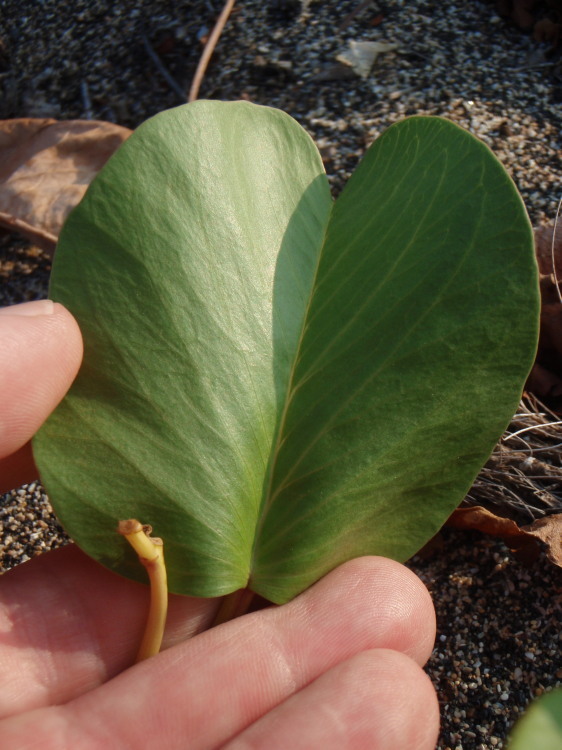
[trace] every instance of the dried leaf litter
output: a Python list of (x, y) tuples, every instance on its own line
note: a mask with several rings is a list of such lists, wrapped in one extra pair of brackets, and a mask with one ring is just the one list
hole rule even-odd
[[(285, 109), (310, 131), (319, 146), (335, 193), (340, 190), (369, 143), (391, 123), (413, 113), (447, 116), (489, 144), (517, 183), (535, 226), (552, 222), (561, 193), (562, 71), (559, 49), (538, 42), (496, 15), (493, 2), (424, 2), (420, 0), (309, 2), (240, 0), (228, 22), (202, 86), (201, 97), (229, 99), (243, 98)], [(560, 682), (559, 637), (562, 586), (560, 571), (542, 560), (528, 570), (510, 557), (501, 543), (477, 534), (445, 530), (430, 555), (410, 562), (434, 594), (439, 625), (436, 649), (427, 669), (438, 690), (442, 708), (442, 728), (438, 750), (479, 750), (504, 747), (509, 727), (532, 697)], [(217, 0), (169, 2), (142, 0), (134, 4), (104, 0), (79, 0), (70, 7), (59, 0), (30, 3), (0, 0), (0, 117), (98, 118), (133, 127), (157, 112), (181, 101), (146, 52), (146, 42), (181, 89), (187, 91), (206, 36), (223, 4)], [(472, 488), (468, 502), (510, 502), (524, 516), (539, 516), (561, 505), (560, 426), (522, 434), (527, 446), (504, 442)], [(1, 562), (4, 570), (66, 541), (38, 482), (5, 495), (0, 506)], [(39, 251), (7, 236), (0, 241), (0, 305), (45, 297), (50, 260)], [(363, 42), (385, 42), (396, 47), (377, 56), (365, 78), (337, 59)], [(510, 429), (553, 420), (538, 404), (523, 403)]]

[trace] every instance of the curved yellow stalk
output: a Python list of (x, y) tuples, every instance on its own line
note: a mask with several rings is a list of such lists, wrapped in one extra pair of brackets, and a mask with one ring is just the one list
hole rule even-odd
[(141, 661), (158, 653), (161, 646), (166, 620), (168, 601), (167, 578), (163, 552), (163, 540), (150, 537), (151, 527), (141, 524), (136, 518), (119, 522), (118, 532), (124, 536), (136, 552), (140, 561), (146, 569), (149, 577), (151, 594), (149, 613), (142, 641), (135, 662)]

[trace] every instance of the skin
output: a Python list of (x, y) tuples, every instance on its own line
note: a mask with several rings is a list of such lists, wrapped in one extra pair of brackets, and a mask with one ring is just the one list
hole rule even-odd
[[(438, 729), (438, 706), (433, 687), (421, 668), (431, 653), (435, 635), (434, 611), (428, 592), (416, 576), (400, 564), (380, 557), (361, 558), (341, 566), (287, 605), (259, 610), (210, 630), (205, 630), (217, 609), (217, 601), (172, 597), (164, 652), (131, 668), (143, 626), (147, 602), (147, 589), (103, 569), (73, 546), (40, 556), (3, 576), (0, 582), (0, 745), (15, 750), (129, 750), (162, 749), (295, 750), (397, 750), (434, 750)], [(81, 361), (82, 345), (79, 329), (69, 312), (56, 303), (36, 302), (0, 311), (0, 348), (3, 364), (0, 373), (0, 489), (5, 491), (37, 477), (28, 441), (69, 388)]]

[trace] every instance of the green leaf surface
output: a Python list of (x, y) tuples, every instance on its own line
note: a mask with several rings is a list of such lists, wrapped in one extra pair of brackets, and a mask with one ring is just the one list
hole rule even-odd
[(531, 704), (527, 711), (516, 724), (509, 742), (509, 750), (562, 750), (562, 690), (556, 690), (542, 696)]
[(77, 318), (85, 338), (85, 362), (71, 391), (35, 439), (36, 460), (56, 510), (69, 533), (89, 554), (129, 577), (143, 577), (115, 528), (118, 520), (134, 516), (164, 538), (171, 590), (179, 593), (216, 597), (246, 586), (276, 603), (288, 600), (341, 562), (365, 553), (407, 559), (439, 528), (464, 495), (515, 410), (535, 353), (538, 319), (537, 276), (531, 229), (519, 196), (502, 166), (482, 143), (445, 119), (414, 117), (392, 126), (369, 150), (336, 203), (332, 202), (319, 153), (305, 131), (285, 113), (247, 103), (198, 102), (157, 115), (139, 128), (104, 167), (64, 226), (53, 267), (51, 297), (65, 304)]

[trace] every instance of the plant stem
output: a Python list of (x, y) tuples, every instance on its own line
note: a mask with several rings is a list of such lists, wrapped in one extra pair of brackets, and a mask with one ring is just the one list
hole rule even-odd
[(248, 610), (254, 596), (253, 592), (247, 589), (239, 589), (224, 597), (215, 616), (214, 620), (211, 626), (212, 627), (222, 624), (246, 613)]
[(136, 552), (140, 561), (146, 569), (150, 580), (150, 608), (142, 641), (136, 658), (138, 662), (157, 654), (161, 646), (166, 620), (168, 601), (167, 578), (163, 552), (163, 543), (161, 539), (149, 537), (152, 530), (150, 526), (143, 525), (134, 519), (119, 522), (118, 530), (127, 540)]
[(235, 0), (226, 0), (225, 4), (207, 41), (195, 73), (188, 97), (188, 102), (192, 102), (196, 100), (198, 96), (200, 87), (202, 81), (210, 59), (229, 16), (235, 3)]

